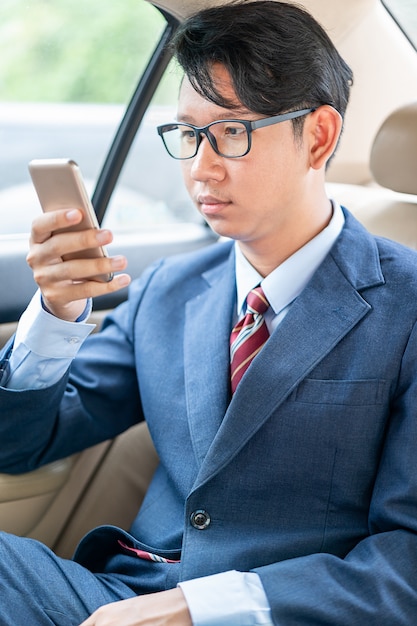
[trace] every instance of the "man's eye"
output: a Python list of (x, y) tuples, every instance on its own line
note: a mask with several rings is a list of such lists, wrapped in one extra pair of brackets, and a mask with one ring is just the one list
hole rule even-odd
[(246, 132), (244, 127), (242, 126), (226, 126), (224, 130), (224, 134), (230, 137), (239, 137)]
[(181, 139), (184, 141), (193, 141), (195, 138), (195, 134), (193, 130), (183, 130), (181, 133)]

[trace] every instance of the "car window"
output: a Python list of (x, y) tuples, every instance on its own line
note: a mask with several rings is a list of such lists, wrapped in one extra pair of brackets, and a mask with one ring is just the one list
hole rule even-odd
[(163, 77), (147, 112), (139, 129), (122, 171), (120, 178), (104, 218), (103, 224), (115, 232), (125, 232), (148, 229), (154, 230), (179, 227), (186, 222), (202, 222), (189, 197), (182, 179), (180, 162), (173, 159), (168, 155), (156, 130), (157, 125), (175, 120), (179, 86), (182, 75), (174, 61), (171, 63)]
[(416, 0), (384, 0), (383, 2), (416, 49), (417, 49), (417, 5)]
[[(28, 162), (35, 158), (68, 157), (78, 162), (86, 180), (87, 187), (92, 191), (115, 132), (138, 81), (165, 27), (165, 18), (153, 6), (142, 0), (125, 0), (122, 4), (104, 0), (61, 0), (55, 3), (44, 0), (2, 0), (0, 7), (0, 45), (2, 50), (0, 74), (0, 235), (27, 232), (34, 216), (40, 209), (27, 169)], [(176, 91), (175, 81), (168, 76), (154, 103), (156, 107), (168, 100), (164, 90)], [(126, 180), (124, 212), (137, 195), (149, 192), (132, 187)], [(140, 164), (135, 175), (140, 178)]]

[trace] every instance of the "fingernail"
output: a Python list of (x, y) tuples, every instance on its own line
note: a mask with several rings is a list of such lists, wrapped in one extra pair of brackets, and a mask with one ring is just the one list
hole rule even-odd
[(129, 285), (131, 281), (131, 279), (129, 275), (125, 274), (120, 274), (122, 275), (115, 276), (114, 279), (120, 287), (125, 287)]
[(111, 236), (110, 231), (106, 230), (101, 230), (103, 231), (98, 231), (96, 235), (96, 239), (99, 244), (106, 244), (110, 242), (111, 240)]
[(116, 256), (111, 258), (111, 263), (112, 269), (116, 270), (121, 269), (125, 266), (125, 257), (123, 256)]
[(67, 220), (72, 222), (78, 220), (80, 216), (80, 212), (78, 210), (74, 209), (67, 211), (66, 216)]

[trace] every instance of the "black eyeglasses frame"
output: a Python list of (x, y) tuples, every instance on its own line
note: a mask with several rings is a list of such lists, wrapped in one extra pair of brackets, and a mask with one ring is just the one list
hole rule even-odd
[[(198, 151), (202, 139), (202, 135), (206, 136), (213, 150), (220, 156), (226, 158), (241, 158), (246, 155), (250, 151), (252, 143), (252, 132), (254, 130), (297, 118), (315, 111), (317, 107), (313, 107), (285, 113), (253, 121), (237, 119), (231, 119), (217, 120), (212, 122), (206, 126), (198, 127), (188, 123), (178, 122), (173, 122), (157, 126), (157, 130), (169, 155), (176, 160), (187, 160), (195, 157)], [(212, 125), (229, 122), (244, 124), (248, 137), (248, 146), (246, 151), (240, 155), (232, 156), (221, 153), (218, 149), (214, 135), (210, 133), (209, 129)], [(196, 140), (196, 147), (195, 151), (192, 155), (185, 157), (177, 157), (172, 154), (168, 148), (163, 135), (166, 130), (170, 127), (179, 125), (189, 127), (195, 132)]]

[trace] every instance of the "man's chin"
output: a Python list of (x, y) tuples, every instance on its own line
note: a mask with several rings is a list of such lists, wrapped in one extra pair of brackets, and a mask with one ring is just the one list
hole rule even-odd
[(204, 217), (204, 220), (213, 232), (221, 238), (228, 239), (238, 240), (242, 238), (242, 233), (239, 228), (235, 227), (228, 223), (224, 220), (220, 218), (216, 218), (210, 217), (211, 218)]

